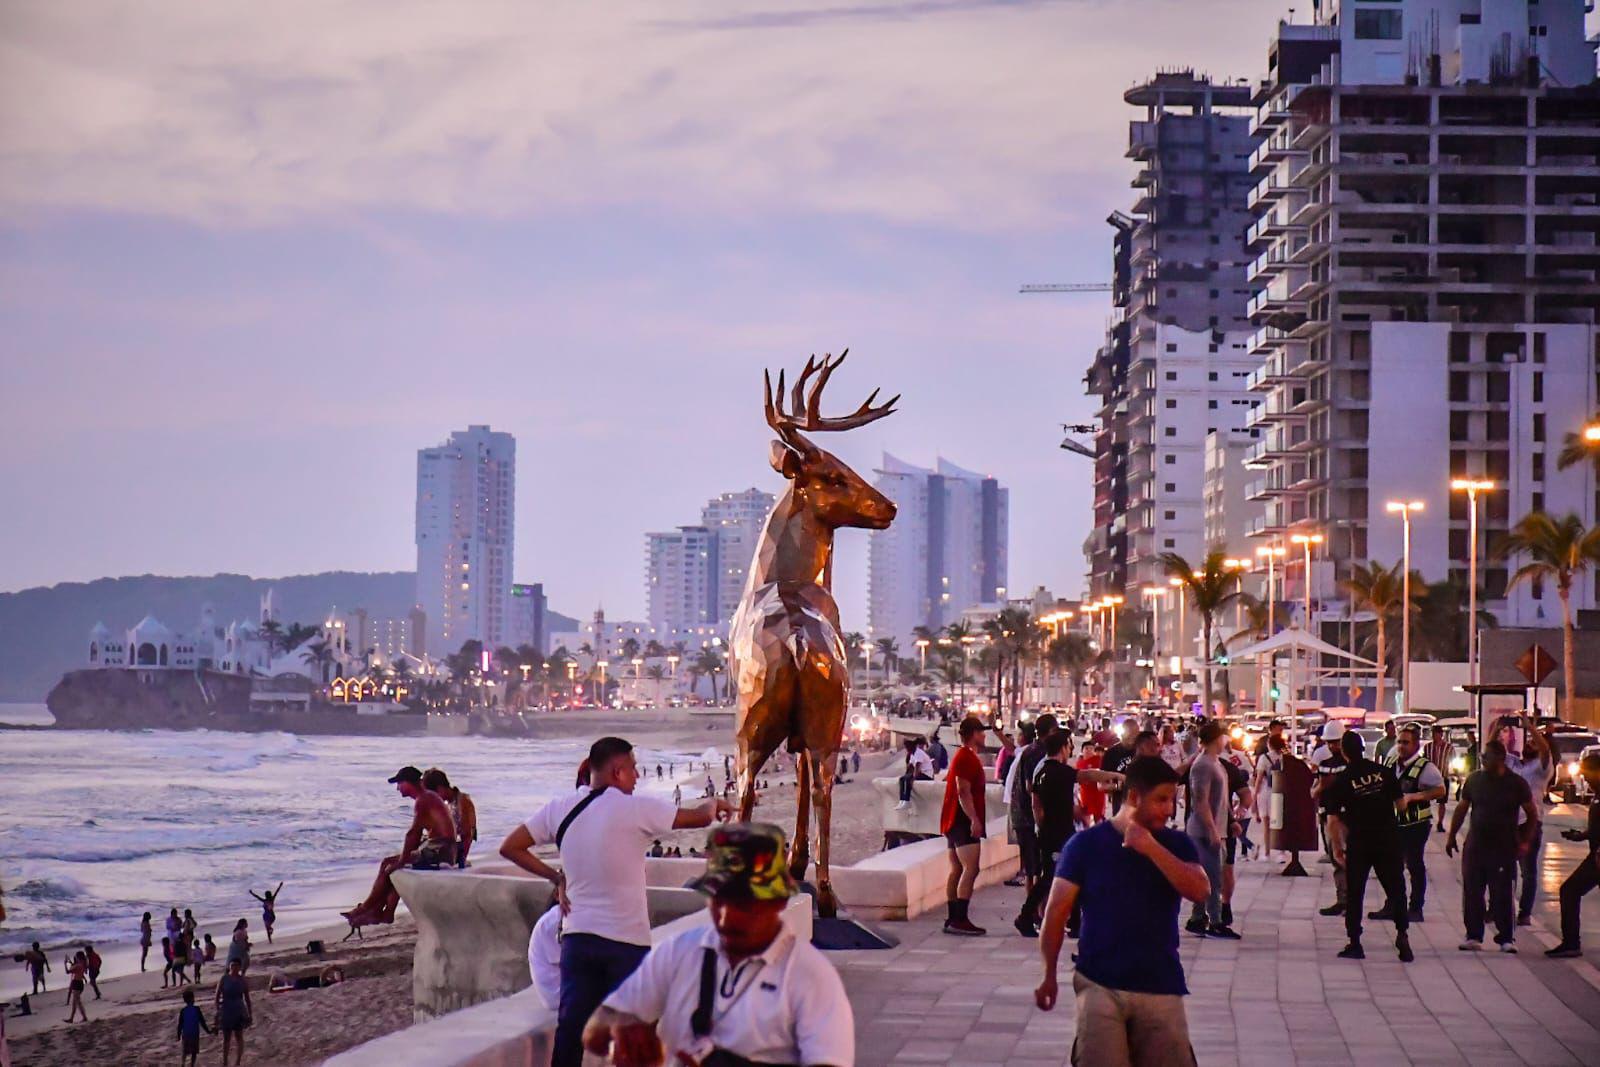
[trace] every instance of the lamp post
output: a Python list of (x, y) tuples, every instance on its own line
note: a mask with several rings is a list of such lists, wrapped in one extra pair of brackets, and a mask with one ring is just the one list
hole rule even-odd
[(1410, 576), (1411, 514), (1424, 510), (1424, 501), (1415, 500), (1407, 502), (1386, 501), (1386, 511), (1400, 514), (1403, 522), (1402, 641), (1402, 712), (1410, 712), (1411, 689), (1409, 684), (1410, 668)]
[(1176, 591), (1179, 615), (1178, 628), (1175, 643), (1176, 647), (1177, 675), (1180, 697), (1183, 693), (1185, 669), (1186, 605), (1182, 579), (1176, 577), (1168, 578), (1169, 586)]
[(1319, 533), (1314, 534), (1293, 534), (1290, 539), (1292, 543), (1303, 546), (1304, 555), (1303, 618), (1303, 627), (1309, 634), (1312, 626), (1311, 569), (1312, 546), (1323, 543), (1325, 537)]
[(1116, 625), (1117, 609), (1126, 599), (1121, 595), (1110, 595), (1103, 599), (1109, 611), (1109, 647), (1111, 651), (1111, 658), (1108, 665), (1108, 702), (1114, 715), (1117, 707), (1116, 692), (1116, 656), (1117, 634)]
[(1166, 589), (1158, 586), (1146, 586), (1141, 591), (1141, 596), (1152, 605), (1151, 682), (1151, 690), (1159, 691), (1159, 686), (1161, 643), (1161, 630), (1160, 617), (1161, 605), (1166, 595)]
[(605, 706), (606, 681), (606, 671), (609, 665), (608, 660), (600, 660), (596, 663), (599, 673), (599, 689), (596, 699), (596, 705), (601, 707)]
[[(1469, 678), (1472, 684), (1477, 684), (1479, 680), (1477, 645), (1477, 631), (1478, 623), (1476, 611), (1478, 577), (1478, 496), (1479, 492), (1495, 490), (1495, 481), (1462, 478), (1451, 480), (1451, 490), (1467, 492), (1469, 507), (1469, 646), (1468, 650)], [(1600, 426), (1585, 428), (1585, 440), (1589, 439), (1589, 432), (1595, 431), (1595, 440), (1600, 441)]]
[(920, 669), (921, 673), (926, 674), (926, 659), (927, 649), (930, 643), (928, 639), (924, 638), (920, 638), (915, 641), (915, 646), (918, 648), (920, 657)]

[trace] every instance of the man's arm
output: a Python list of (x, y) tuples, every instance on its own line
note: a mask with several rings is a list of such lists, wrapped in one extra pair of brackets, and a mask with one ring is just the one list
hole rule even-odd
[[(1207, 841), (1215, 848), (1221, 841), (1221, 836), (1218, 832), (1209, 798), (1210, 792), (1219, 787), (1215, 775), (1208, 773), (1191, 779), (1193, 793), (1191, 804), (1191, 810), (1195, 811), (1205, 831)], [(1225, 773), (1218, 765), (1217, 773), (1224, 776), (1222, 787), (1225, 788)]]
[(737, 811), (732, 804), (719, 796), (696, 806), (680, 808), (673, 820), (672, 829), (699, 828), (707, 827), (720, 816), (725, 814), (731, 817)]
[(398, 866), (404, 867), (408, 865), (412, 855), (420, 844), (424, 830), (423, 806), (420, 801), (414, 804), (413, 819), (411, 825), (404, 838)]
[(562, 882), (562, 871), (551, 866), (533, 854), (532, 849), (536, 843), (531, 833), (525, 825), (519, 825), (504, 838), (499, 850), (500, 855), (520, 868), (558, 885)]
[(1053, 1010), (1058, 998), (1057, 972), (1059, 955), (1063, 944), (1066, 924), (1079, 894), (1079, 886), (1065, 878), (1055, 876), (1045, 908), (1040, 934), (1040, 948), (1044, 969), (1043, 979), (1035, 992), (1036, 1005), (1043, 1011)]
[(966, 814), (975, 834), (981, 835), (984, 829), (980, 824), (970, 782), (965, 777), (958, 779), (958, 799), (961, 810)]
[(1399, 802), (1401, 806), (1407, 806), (1418, 803), (1427, 803), (1437, 800), (1445, 799), (1447, 792), (1441, 772), (1439, 785), (1420, 788), (1418, 792), (1402, 795)]
[(1522, 809), (1526, 814), (1526, 820), (1518, 829), (1519, 842), (1518, 847), (1519, 855), (1524, 855), (1531, 847), (1533, 838), (1540, 826), (1541, 818), (1537, 802), (1531, 791), (1528, 799), (1523, 802)]
[(1199, 864), (1180, 859), (1167, 849), (1143, 826), (1130, 819), (1124, 831), (1124, 846), (1138, 852), (1152, 861), (1175, 890), (1183, 897), (1195, 903), (1202, 903), (1208, 898), (1210, 891), (1209, 879), (1203, 867)]
[(1079, 780), (1102, 788), (1119, 789), (1123, 788), (1123, 776), (1118, 773), (1096, 768), (1084, 768), (1077, 771)]
[(1466, 818), (1471, 806), (1470, 796), (1463, 791), (1458, 800), (1457, 806), (1452, 815), (1445, 846), (1447, 855), (1452, 855), (1457, 848), (1457, 836), (1460, 828)]

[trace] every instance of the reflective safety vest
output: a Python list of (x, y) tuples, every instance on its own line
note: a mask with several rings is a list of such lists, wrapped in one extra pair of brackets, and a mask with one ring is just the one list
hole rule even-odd
[[(1403, 794), (1420, 792), (1419, 780), (1423, 772), (1430, 764), (1428, 759), (1419, 752), (1409, 763), (1403, 766), (1395, 765)], [(1429, 802), (1407, 804), (1399, 813), (1398, 820), (1401, 826), (1413, 825), (1431, 822), (1433, 804)]]

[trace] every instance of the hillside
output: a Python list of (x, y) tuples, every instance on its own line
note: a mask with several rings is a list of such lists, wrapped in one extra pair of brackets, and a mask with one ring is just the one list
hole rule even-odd
[[(42, 699), (64, 672), (84, 665), (88, 632), (99, 621), (113, 630), (129, 628), (149, 613), (178, 630), (192, 628), (204, 603), (212, 604), (219, 622), (257, 618), (260, 597), (273, 588), (278, 617), (287, 622), (319, 623), (331, 607), (346, 610), (364, 606), (374, 618), (405, 616), (414, 602), (415, 578), (413, 572), (331, 572), (266, 580), (235, 574), (175, 577), (149, 575), (60, 584), (0, 594), (0, 702), (36, 702)], [(552, 613), (552, 627), (565, 621)]]

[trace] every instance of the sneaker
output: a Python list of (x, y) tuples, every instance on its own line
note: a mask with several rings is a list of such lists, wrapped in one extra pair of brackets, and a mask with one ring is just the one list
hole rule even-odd
[(1208, 924), (1204, 916), (1194, 916), (1186, 923), (1185, 928), (1188, 932), (1198, 935), (1203, 935), (1207, 932)]
[(1344, 905), (1336, 903), (1318, 910), (1319, 914), (1326, 917), (1343, 916), (1345, 909)]
[(1393, 912), (1386, 908), (1381, 908), (1368, 912), (1367, 917), (1370, 920), (1393, 921), (1394, 917)]
[(1514, 942), (1504, 942), (1498, 943), (1499, 951), (1508, 954), (1516, 954), (1518, 950)]
[(959, 919), (949, 920), (944, 924), (943, 931), (948, 934), (963, 936), (982, 936), (986, 934), (986, 930), (973, 924), (970, 920), (963, 918)]
[(1545, 955), (1549, 958), (1562, 959), (1581, 958), (1582, 950), (1579, 945), (1562, 943), (1553, 948), (1546, 950)]
[(1225, 903), (1222, 906), (1220, 915), (1222, 925), (1227, 926), (1231, 926), (1233, 922), (1233, 916), (1231, 904)]
[(1483, 941), (1469, 938), (1458, 944), (1459, 951), (1469, 951), (1474, 952), (1481, 951), (1483, 947)]
[(1242, 936), (1229, 925), (1225, 923), (1210, 924), (1205, 931), (1205, 935), (1209, 937), (1230, 940), (1240, 940)]
[(1359, 942), (1352, 941), (1336, 955), (1340, 958), (1360, 960), (1365, 958), (1364, 950)]
[(1404, 934), (1400, 934), (1396, 939), (1395, 944), (1400, 962), (1405, 963), (1410, 963), (1414, 961), (1415, 957), (1410, 945), (1408, 937)]
[(1039, 934), (1035, 926), (1024, 918), (1020, 916), (1014, 920), (1013, 925), (1020, 935), (1029, 938), (1037, 938)]
[(1517, 916), (1516, 921), (1516, 925), (1520, 927), (1526, 927), (1532, 925), (1531, 913), (1522, 913)]
[(1019, 873), (1008, 879), (1003, 883), (1005, 886), (1015, 888), (1025, 886), (1025, 876)]
[(1408, 924), (1419, 924), (1424, 922), (1424, 916), (1421, 908), (1413, 908), (1408, 910), (1407, 915)]

